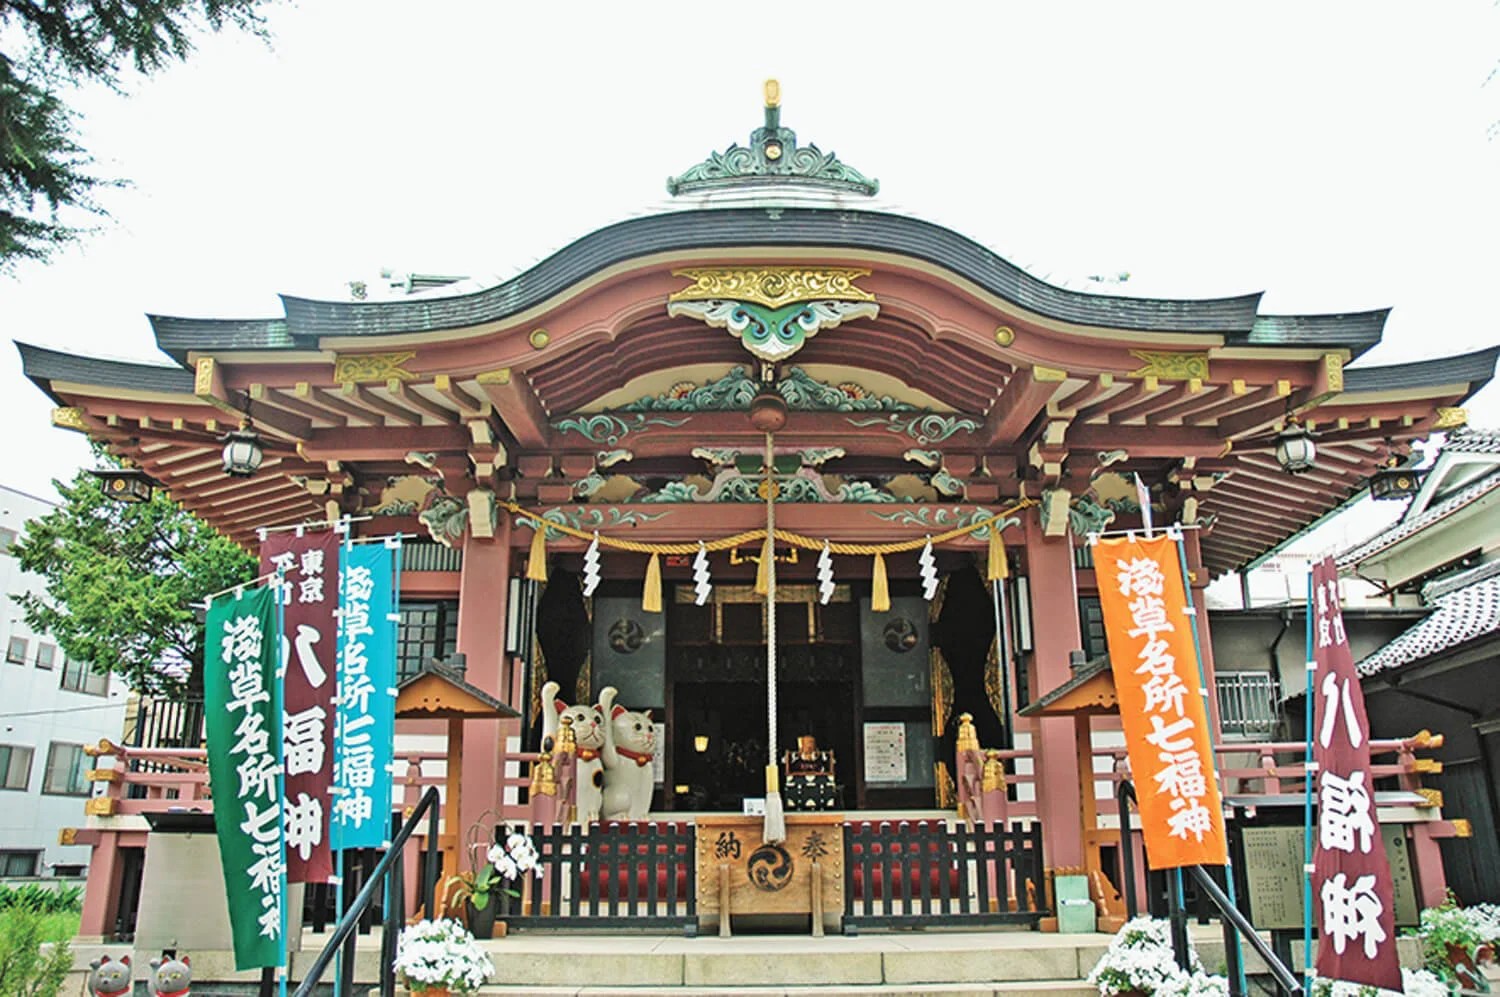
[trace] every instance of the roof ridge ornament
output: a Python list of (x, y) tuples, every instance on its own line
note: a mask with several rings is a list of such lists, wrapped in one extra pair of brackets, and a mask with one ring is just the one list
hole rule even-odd
[(722, 153), (713, 152), (703, 161), (677, 176), (667, 179), (667, 191), (674, 195), (766, 183), (813, 187), (872, 196), (879, 191), (879, 183), (840, 161), (834, 153), (824, 153), (814, 144), (798, 147), (794, 130), (780, 126), (780, 89), (778, 80), (768, 79), (764, 85), (765, 107), (764, 125), (751, 133), (749, 148), (734, 143)]

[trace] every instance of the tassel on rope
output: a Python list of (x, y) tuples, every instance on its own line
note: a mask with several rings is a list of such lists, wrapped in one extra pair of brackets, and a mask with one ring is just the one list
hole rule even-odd
[(758, 565), (754, 587), (755, 594), (763, 596), (769, 594), (770, 584), (770, 573), (774, 560), (774, 542), (772, 538), (768, 537), (763, 547)]
[(883, 554), (877, 552), (874, 556), (871, 605), (872, 611), (879, 612), (885, 612), (890, 610), (891, 606), (886, 564)]
[(547, 573), (545, 544), (546, 538), (546, 526), (538, 521), (533, 521), (532, 525), (534, 530), (526, 572), (526, 578), (534, 581), (545, 582), (549, 579)]
[(648, 562), (644, 583), (642, 602), (642, 608), (644, 612), (658, 613), (662, 612), (662, 585), (660, 559), (658, 554), (653, 553)]
[(784, 841), (786, 837), (786, 829), (783, 802), (779, 792), (778, 767), (773, 764), (766, 767), (766, 796), (762, 838), (766, 843), (775, 844)]
[(1008, 576), (1008, 564), (999, 521), (990, 524), (989, 535), (986, 580), (991, 582), (1005, 580)]

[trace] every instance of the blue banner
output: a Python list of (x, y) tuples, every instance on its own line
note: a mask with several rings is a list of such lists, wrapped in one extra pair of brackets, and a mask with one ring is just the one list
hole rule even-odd
[(342, 559), (340, 598), (339, 659), (333, 848), (383, 847), (388, 841), (392, 801), (392, 776), (395, 705), (397, 624), (394, 587), (396, 550), (379, 541), (347, 546)]

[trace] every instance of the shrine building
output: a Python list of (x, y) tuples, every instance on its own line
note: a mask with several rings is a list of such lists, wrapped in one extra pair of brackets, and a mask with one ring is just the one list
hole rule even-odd
[[(827, 549), (776, 542), (777, 753), (810, 734), (834, 762), (834, 805), (843, 813), (928, 815), (953, 809), (958, 715), (972, 714), (980, 746), (1004, 751), (1013, 816), (1040, 824), (1047, 868), (1082, 867), (1091, 848), (1090, 750), (1075, 743), (1076, 722), (1033, 706), (1074, 679), (1100, 635), (1088, 534), (1142, 526), (1142, 493), (1156, 526), (1181, 526), (1195, 605), (1212, 579), (1246, 564), (1343, 505), (1422, 437), (1463, 423), (1462, 403), (1493, 376), (1497, 349), (1394, 366), (1349, 366), (1381, 341), (1387, 311), (1265, 314), (1258, 293), (1215, 299), (1139, 298), (1066, 289), (1037, 278), (956, 231), (883, 207), (877, 181), (784, 127), (777, 94), (768, 90), (763, 122), (748, 138), (670, 178), (670, 206), (596, 230), (500, 284), (440, 280), (376, 300), (283, 299), (283, 315), (248, 318), (150, 317), (165, 364), (126, 363), (20, 343), (25, 374), (55, 402), (51, 423), (103, 444), (220, 531), (253, 551), (259, 529), (348, 518), (356, 535), (404, 534), (399, 666), (409, 676), (435, 658), (462, 668), (465, 682), (523, 713), (523, 721), (477, 720), (463, 726), (463, 825), (487, 811), (524, 815), (527, 773), (514, 756), (538, 751), (543, 685), (556, 681), (567, 703), (596, 703), (604, 686), (661, 725), (652, 816), (750, 811), (765, 792), (768, 620), (755, 586), (761, 547), (713, 544), (767, 526), (767, 433), (757, 410), (771, 408), (775, 527)], [(396, 739), (432, 746), (439, 721), (400, 720)], [(989, 577), (990, 529), (1002, 531), (1004, 580)], [(1210, 685), (1215, 671), (1206, 612), (1195, 616)], [(233, 430), (244, 461), (226, 475), (224, 436)], [(704, 596), (693, 566), (703, 542), (711, 588)], [(1092, 736), (1106, 745), (1118, 721), (1096, 718)], [(585, 559), (593, 535), (614, 544)], [(534, 544), (535, 521), (556, 526)]]

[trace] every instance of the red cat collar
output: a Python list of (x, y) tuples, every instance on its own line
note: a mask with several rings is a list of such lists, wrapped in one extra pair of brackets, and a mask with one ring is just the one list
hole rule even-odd
[(127, 986), (118, 990), (98, 990), (90, 991), (97, 997), (123, 997), (130, 992), (132, 986)]
[(577, 752), (578, 758), (583, 761), (591, 761), (599, 757), (599, 750), (584, 748), (579, 748)]
[(189, 997), (191, 988), (190, 987), (179, 990), (170, 992), (157, 992), (157, 997)]
[(644, 767), (652, 762), (654, 758), (654, 753), (644, 753), (632, 751), (624, 748), (617, 748), (617, 753), (622, 756), (633, 759), (639, 767)]

